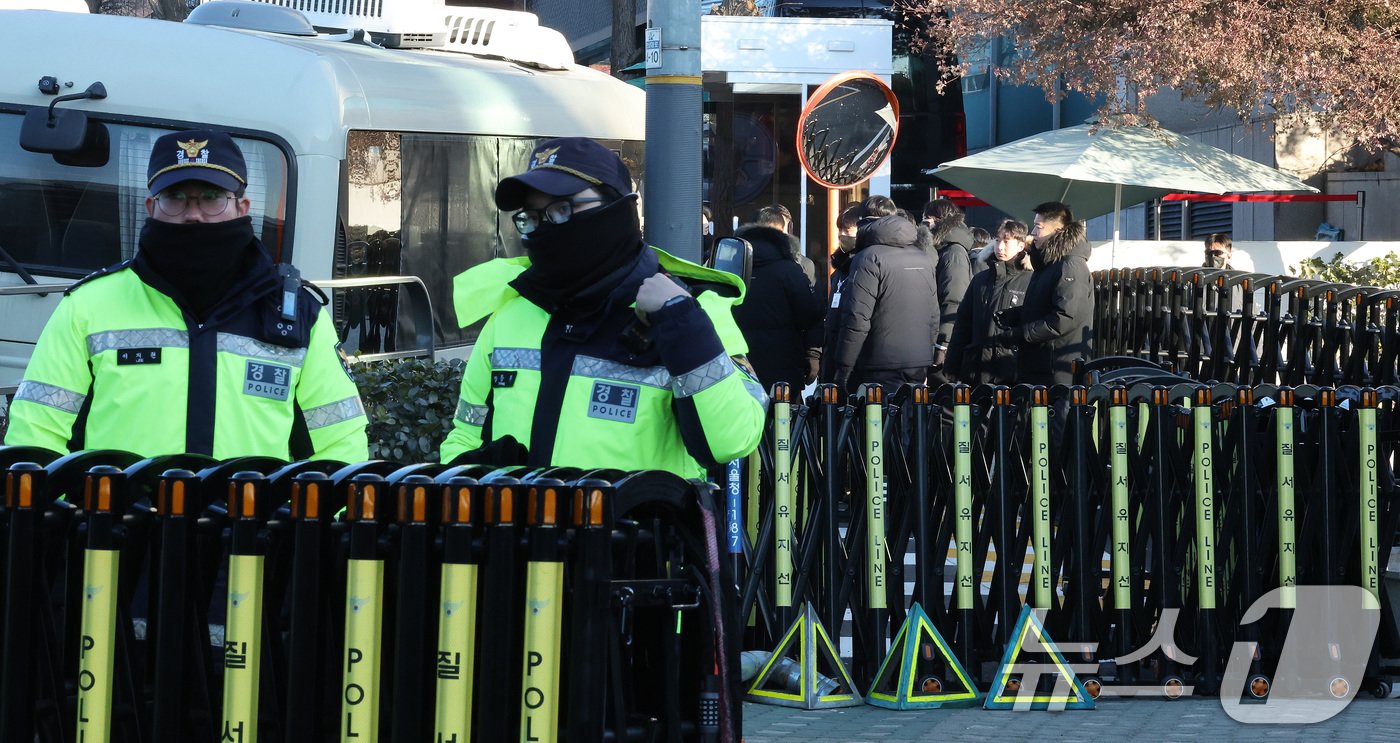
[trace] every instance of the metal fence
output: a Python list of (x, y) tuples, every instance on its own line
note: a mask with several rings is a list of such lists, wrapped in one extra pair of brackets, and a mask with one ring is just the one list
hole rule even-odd
[(720, 565), (713, 487), (657, 472), (531, 471), (387, 463), (283, 462), (259, 457), (217, 462), (187, 455), (142, 459), (122, 452), (88, 451), (67, 456), (13, 447), (0, 449), (6, 480), (0, 534), (4, 582), (0, 666), (0, 739), (26, 741), (614, 740), (738, 740), (737, 642), (723, 631), (738, 625), (727, 565)]

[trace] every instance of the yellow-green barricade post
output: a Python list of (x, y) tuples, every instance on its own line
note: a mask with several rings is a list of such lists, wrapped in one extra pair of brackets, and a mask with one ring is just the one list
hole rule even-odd
[(1030, 440), (1031, 460), (1029, 465), (1032, 517), (1032, 535), (1034, 562), (1031, 586), (1031, 605), (1037, 610), (1048, 611), (1053, 607), (1054, 599), (1051, 542), (1050, 473), (1049, 444), (1049, 394), (1047, 388), (1037, 387), (1032, 390), (1032, 402), (1030, 410)]
[(549, 743), (559, 739), (561, 645), (564, 594), (562, 530), (559, 525), (563, 482), (542, 478), (530, 483), (527, 492), (527, 521), (529, 528), (529, 541), (525, 598), (524, 643), (520, 705), (520, 739), (522, 743), (534, 741)]
[[(1110, 387), (1109, 410), (1112, 545), (1111, 565), (1112, 569), (1113, 604), (1116, 616), (1117, 652), (1121, 658), (1136, 649), (1132, 608), (1132, 593), (1130, 537), (1133, 521), (1130, 509), (1128, 445), (1127, 389), (1120, 385)], [(1131, 669), (1119, 668), (1120, 675), (1125, 671), (1131, 673)]]
[(791, 478), (791, 406), (790, 389), (785, 382), (774, 385), (772, 397), (774, 438), (773, 467), (774, 493), (774, 583), (775, 603), (778, 623), (784, 627), (794, 619), (792, 590), (794, 577), (792, 540), (793, 534), (793, 484)]
[(475, 518), (480, 496), (478, 483), (473, 478), (454, 476), (442, 486), (442, 547), (443, 561), (439, 602), (438, 639), (435, 657), (436, 692), (434, 740), (446, 743), (466, 743), (471, 740), (476, 660), (477, 593), (479, 585), (479, 558), (474, 545), (477, 532)]
[(973, 551), (972, 470), (971, 387), (959, 384), (954, 388), (953, 429), (954, 522), (956, 547), (957, 647), (960, 658), (965, 667), (977, 668), (973, 628), (975, 600), (981, 576), (974, 576)]
[(229, 479), (227, 486), (227, 511), (230, 522), (230, 546), (224, 644), (222, 656), (224, 680), (221, 733), (222, 739), (256, 743), (258, 736), (259, 687), (262, 632), (264, 558), (259, 541), (258, 501), (264, 497), (265, 477), (258, 472), (239, 472)]
[(379, 554), (378, 541), (378, 509), (387, 487), (382, 478), (371, 474), (357, 474), (349, 485), (345, 515), (349, 525), (349, 553), (345, 613), (345, 647), (342, 659), (342, 681), (341, 740), (345, 743), (373, 743), (379, 739), (379, 710), (383, 609), (384, 563)]
[(1202, 687), (1211, 692), (1219, 685), (1216, 625), (1216, 592), (1217, 588), (1215, 551), (1216, 541), (1215, 515), (1217, 498), (1214, 484), (1213, 415), (1211, 392), (1209, 387), (1197, 387), (1194, 395), (1193, 422), (1193, 465), (1195, 476), (1195, 543), (1196, 585), (1199, 631), (1201, 641), (1203, 669)]
[(75, 739), (84, 743), (106, 743), (111, 740), (115, 654), (120, 558), (116, 529), (121, 516), (117, 511), (125, 483), (125, 474), (118, 468), (102, 465), (92, 468), (86, 476), (84, 486), (84, 510), (87, 515), (87, 544), (84, 553), (84, 563), (77, 687), (77, 714)]
[(864, 433), (866, 516), (865, 550), (866, 560), (866, 647), (861, 650), (857, 673), (861, 682), (869, 685), (873, 683), (879, 663), (886, 650), (885, 644), (889, 622), (887, 600), (888, 560), (885, 529), (886, 497), (884, 437), (884, 390), (880, 384), (863, 385), (864, 399)]

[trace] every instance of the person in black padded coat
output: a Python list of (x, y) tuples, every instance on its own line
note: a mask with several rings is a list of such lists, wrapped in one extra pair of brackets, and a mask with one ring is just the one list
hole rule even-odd
[(748, 358), (765, 390), (771, 390), (774, 384), (781, 381), (792, 385), (794, 394), (799, 394), (805, 385), (809, 364), (807, 358), (808, 338), (812, 328), (821, 326), (825, 308), (791, 254), (791, 243), (784, 231), (760, 225), (748, 225), (737, 230), (736, 236), (749, 241), (753, 247), (753, 270), (744, 301), (734, 308), (735, 319), (749, 346)]

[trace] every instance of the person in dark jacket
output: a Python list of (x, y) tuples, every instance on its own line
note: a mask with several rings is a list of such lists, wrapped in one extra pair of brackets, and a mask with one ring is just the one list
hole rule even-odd
[(779, 381), (791, 384), (795, 395), (804, 388), (808, 375), (807, 347), (810, 329), (819, 327), (824, 315), (824, 309), (820, 299), (812, 290), (800, 267), (793, 259), (786, 233), (770, 227), (748, 225), (739, 229), (736, 236), (749, 241), (753, 247), (753, 264), (752, 275), (743, 303), (734, 308), (735, 319), (749, 347), (748, 358), (765, 390), (770, 390)]
[(939, 374), (945, 362), (947, 347), (959, 309), (972, 275), (970, 255), (974, 242), (971, 230), (965, 225), (963, 212), (948, 199), (935, 199), (926, 204), (923, 211), (924, 221), (931, 233), (932, 242), (937, 252), (937, 287), (941, 319), (933, 365), (935, 374)]
[(893, 390), (903, 383), (923, 383), (933, 358), (933, 346), (939, 322), (935, 261), (917, 247), (917, 228), (911, 220), (893, 214), (863, 220), (857, 233), (856, 250), (836, 314), (834, 345), (827, 350), (831, 357), (832, 381), (852, 393), (863, 383), (879, 383)]
[(886, 196), (875, 195), (847, 208), (838, 219), (838, 245), (831, 255), (828, 295), (828, 307), (824, 324), (822, 342), (822, 354), (820, 358), (819, 379), (826, 384), (834, 382), (835, 366), (833, 353), (839, 328), (839, 308), (850, 277), (851, 265), (857, 250), (857, 234), (861, 223), (898, 213), (898, 209), (894, 202)]
[(999, 312), (1017, 309), (1023, 305), (1027, 287), (1032, 275), (1027, 246), (1028, 229), (1024, 223), (1007, 219), (998, 228), (996, 241), (987, 246), (986, 269), (973, 277), (955, 323), (946, 361), (946, 372), (961, 382), (970, 385), (987, 384), (1012, 386), (1018, 382), (1018, 359), (1012, 348), (998, 344), (996, 338), (999, 328), (995, 319)]
[(794, 234), (794, 223), (791, 212), (783, 204), (771, 204), (758, 210), (754, 218), (753, 223), (761, 226), (770, 227), (781, 231), (786, 235), (791, 247), (790, 252), (794, 261), (798, 264), (814, 291), (816, 287), (816, 271), (814, 262), (803, 254), (800, 242)]
[(1091, 356), (1093, 332), (1093, 288), (1087, 263), (1091, 250), (1083, 224), (1074, 220), (1069, 207), (1059, 202), (1047, 202), (1036, 207), (1032, 237), (1034, 242), (1031, 255), (1034, 272), (1026, 291), (1025, 303), (1015, 316), (1005, 315), (998, 341), (1020, 348), (1020, 382), (1037, 385), (1072, 384), (1074, 362)]

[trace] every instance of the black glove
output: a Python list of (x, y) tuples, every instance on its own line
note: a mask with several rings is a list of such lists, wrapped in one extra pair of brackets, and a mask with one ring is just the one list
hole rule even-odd
[(996, 312), (993, 316), (994, 321), (999, 328), (1003, 328), (1014, 327), (1020, 325), (1020, 307), (1010, 307)]
[(528, 459), (528, 450), (511, 435), (507, 435), (499, 439), (496, 439), (478, 448), (464, 452), (453, 459), (449, 465), (474, 464), (480, 464), (501, 467), (526, 464)]
[(1003, 327), (991, 338), (997, 346), (1012, 347), (1018, 345), (1021, 340), (1019, 327)]

